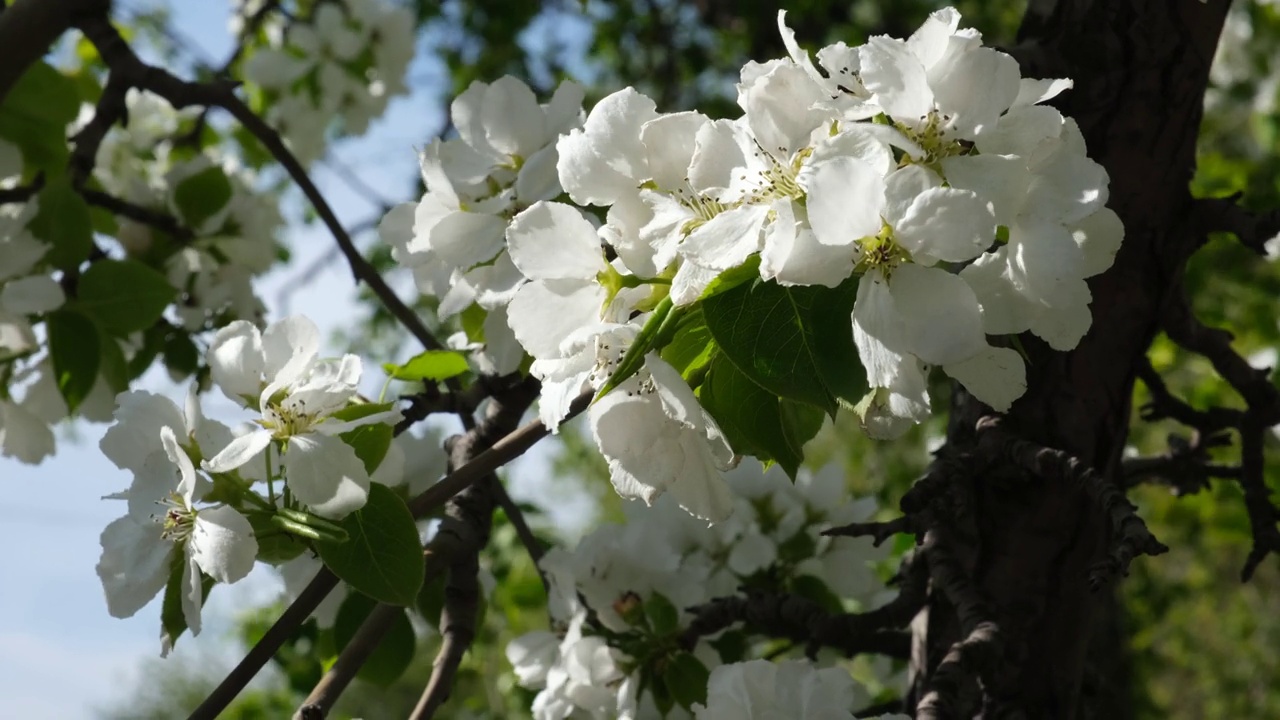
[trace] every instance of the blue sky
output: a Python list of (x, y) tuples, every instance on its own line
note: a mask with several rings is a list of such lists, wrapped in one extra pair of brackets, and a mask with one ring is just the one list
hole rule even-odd
[[(136, 685), (142, 660), (159, 655), (158, 602), (125, 621), (109, 617), (94, 568), (99, 556), (98, 536), (104, 526), (124, 511), (120, 504), (100, 497), (128, 486), (130, 478), (99, 454), (97, 442), (107, 426), (81, 423), (60, 432), (58, 455), (35, 468), (0, 457), (0, 546), (6, 549), (0, 561), (0, 697), (4, 697), (5, 718), (94, 718), (94, 710), (123, 701)], [(336, 151), (343, 163), (383, 197), (397, 202), (411, 199), (416, 162), (414, 148), (424, 145), (442, 118), (429, 93), (395, 100), (386, 116), (363, 139), (342, 145)], [(182, 638), (172, 656), (174, 662), (198, 661), (212, 667), (229, 667), (235, 659), (225, 640), (236, 610), (273, 597), (279, 586), (271, 572), (260, 568), (243, 583), (214, 590), (206, 610), (206, 629), (198, 639)], [(308, 314), (328, 333), (354, 314), (354, 287), (344, 264), (332, 264), (292, 297), (290, 311)], [(199, 48), (200, 55), (220, 62), (231, 46), (226, 30), (227, 4), (208, 2), (173, 2), (173, 21), (185, 44)], [(275, 305), (280, 288), (333, 246), (331, 237), (319, 227), (291, 227), (286, 238), (295, 252), (295, 263), (263, 280), (258, 289), (275, 319), (281, 315)], [(349, 224), (366, 219), (375, 207), (322, 166), (312, 173), (341, 218)], [(545, 476), (546, 452), (527, 460), (524, 476), (534, 480), (514, 489), (517, 496), (536, 493), (537, 478)], [(146, 377), (142, 386), (180, 400), (184, 391), (158, 370)], [(419, 90), (440, 77), (438, 68), (419, 59), (409, 72)], [(118, 1), (118, 12), (146, 6), (146, 0)]]

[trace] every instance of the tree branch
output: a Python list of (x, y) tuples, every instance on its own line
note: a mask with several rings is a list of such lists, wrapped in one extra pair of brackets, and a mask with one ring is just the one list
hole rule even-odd
[(1248, 362), (1231, 348), (1233, 337), (1227, 330), (1205, 326), (1194, 314), (1181, 279), (1164, 319), (1164, 328), (1169, 338), (1179, 345), (1208, 359), (1221, 377), (1229, 383), (1246, 402), (1256, 421), (1262, 422), (1268, 426), (1280, 423), (1280, 391), (1269, 381), (1270, 371), (1253, 368)]
[(1240, 481), (1244, 492), (1244, 499), (1251, 527), (1253, 543), (1241, 573), (1241, 582), (1248, 582), (1260, 564), (1270, 552), (1280, 554), (1280, 513), (1270, 499), (1270, 492), (1266, 483), (1263, 442), (1269, 424), (1255, 418), (1251, 412), (1241, 430), (1242, 448)]
[(208, 83), (195, 83), (182, 80), (164, 70), (143, 63), (111, 24), (104, 12), (81, 20), (77, 25), (98, 50), (111, 72), (109, 83), (118, 76), (120, 85), (146, 90), (164, 98), (176, 108), (195, 106), (213, 106), (226, 110), (272, 154), (303, 192), (335, 239), (350, 267), (356, 282), (365, 282), (393, 316), (426, 348), (441, 349), (442, 345), (426, 327), (416, 312), (402, 302), (376, 270), (359, 252), (324, 197), (294, 155), (288, 150), (280, 136), (234, 94), (234, 83), (218, 80)]
[(2, 105), (8, 93), (21, 76), (47, 53), (56, 40), (82, 17), (89, 15), (104, 15), (110, 10), (110, 0), (17, 0), (0, 14), (0, 48), (4, 48), (5, 55), (4, 62), (0, 64), (0, 105)]
[(1266, 255), (1265, 243), (1280, 234), (1280, 210), (1257, 212), (1247, 209), (1237, 203), (1244, 193), (1236, 193), (1227, 197), (1194, 199), (1192, 207), (1192, 219), (1201, 235), (1211, 232), (1227, 232), (1235, 235), (1241, 243), (1260, 255)]
[(1110, 521), (1112, 534), (1108, 556), (1091, 568), (1089, 580), (1091, 588), (1097, 591), (1114, 575), (1127, 576), (1129, 563), (1136, 554), (1158, 555), (1168, 551), (1168, 547), (1159, 542), (1136, 513), (1136, 509), (1116, 486), (1077, 458), (1063, 451), (1050, 448), (1013, 436), (1002, 428), (1000, 416), (985, 416), (977, 422), (980, 446), (991, 458), (1009, 461), (1032, 476), (1049, 481), (1069, 482), (1086, 495)]
[[(896, 600), (879, 609), (866, 613), (830, 614), (814, 601), (795, 595), (779, 595), (756, 590), (746, 590), (744, 595), (717, 598), (687, 610), (695, 616), (679, 637), (678, 644), (691, 652), (701, 637), (713, 634), (736, 624), (742, 624), (749, 632), (775, 638), (783, 638), (806, 645), (806, 655), (813, 659), (821, 647), (835, 648), (849, 657), (864, 653), (882, 654), (905, 660), (910, 655), (910, 635), (896, 629), (906, 625), (923, 604), (923, 591), (916, 598), (913, 587), (911, 596), (900, 603)], [(899, 599), (907, 596), (905, 590)]]
[(952, 645), (932, 675), (923, 696), (916, 707), (916, 720), (938, 720), (955, 717), (960, 696), (968, 682), (988, 682), (1003, 655), (1004, 639), (993, 613), (959, 561), (945, 545), (943, 536), (935, 530), (930, 532), (925, 542), (929, 571), (936, 587), (941, 590), (956, 609), (963, 638)]

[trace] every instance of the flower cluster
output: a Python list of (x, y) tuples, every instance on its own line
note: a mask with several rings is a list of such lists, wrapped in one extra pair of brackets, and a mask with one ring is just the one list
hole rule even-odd
[[(31, 321), (32, 317), (55, 310), (65, 303), (65, 295), (61, 287), (50, 275), (45, 258), (51, 247), (32, 235), (28, 225), (37, 213), (38, 205), (34, 200), (23, 204), (0, 206), (0, 455), (16, 458), (25, 463), (38, 463), (54, 452), (54, 436), (49, 426), (66, 416), (66, 408), (53, 385), (53, 375), (46, 358), (34, 357), (40, 346)], [(10, 143), (0, 140), (0, 187), (10, 187), (22, 175), (23, 163), (20, 151)], [(14, 398), (12, 393), (21, 386), (26, 388), (21, 400)]]
[[(166, 397), (137, 390), (118, 396), (115, 421), (99, 443), (103, 453), (119, 467), (135, 474), (129, 490), (111, 497), (128, 500), (128, 513), (108, 526), (101, 537), (103, 552), (98, 568), (112, 616), (130, 617), (167, 585), (177, 584), (186, 626), (198, 634), (205, 578), (232, 584), (246, 576), (258, 558), (274, 562), (295, 558), (306, 546), (296, 541), (284, 555), (262, 555), (259, 540), (285, 534), (315, 540), (337, 520), (365, 504), (371, 479), (368, 468), (340, 435), (358, 427), (397, 422), (399, 411), (379, 407), (364, 413), (356, 392), (362, 363), (352, 354), (335, 361), (318, 357), (319, 332), (311, 320), (292, 316), (261, 330), (246, 321), (235, 321), (217, 333), (205, 357), (216, 385), (231, 400), (258, 413), (251, 426), (236, 431), (203, 416), (195, 384), (182, 411)], [(374, 473), (389, 485), (403, 482), (404, 449), (398, 448)], [(165, 651), (175, 638), (166, 626)], [(275, 480), (284, 479), (283, 491), (277, 494)], [(265, 498), (254, 486), (266, 482)]]
[(479, 333), (449, 338), (454, 347), (481, 349), (481, 370), (501, 374), (514, 372), (524, 355), (507, 325), (507, 307), (517, 286), (525, 279), (507, 250), (504, 238), (510, 220), (536, 203), (554, 198), (562, 192), (557, 175), (557, 137), (582, 123), (582, 88), (575, 83), (562, 83), (548, 103), (540, 105), (530, 88), (514, 78), (506, 77), (490, 84), (475, 82), (451, 104), (451, 115), (460, 136), (446, 141), (436, 139), (419, 156), (426, 193), (419, 202), (402, 204), (389, 213), (380, 227), (381, 235), (393, 248), (394, 257), (412, 270), (420, 292), (440, 299), (437, 313), (447, 319), (475, 305), (486, 313)]
[[(262, 321), (265, 306), (252, 289), (252, 279), (267, 271), (276, 259), (277, 247), (273, 241), (283, 224), (276, 196), (262, 193), (257, 175), (234, 157), (220, 155), (212, 147), (194, 155), (174, 143), (192, 122), (192, 110), (176, 111), (163, 99), (132, 89), (125, 95), (131, 121), (127, 129), (112, 129), (99, 147), (93, 174), (104, 190), (123, 201), (173, 216), (194, 238), (168, 238), (153, 226), (120, 216), (116, 236), (128, 255), (158, 265), (181, 295), (174, 306), (176, 319), (186, 330), (195, 332), (238, 319)], [(85, 106), (82, 122), (90, 117), (91, 107)]]
[(543, 107), (514, 79), (472, 86), (452, 107), (460, 138), (432, 144), (422, 156), (427, 195), (415, 206), (398, 207), (384, 222), (383, 233), (401, 262), (413, 268), (423, 291), (442, 294), (441, 315), (446, 317), (476, 302), (489, 313), (483, 331), (493, 370), (505, 373), (519, 364), (498, 321), (502, 315), (542, 385), (540, 418), (554, 430), (582, 391), (598, 392), (590, 413), (591, 429), (621, 495), (651, 501), (669, 489), (690, 513), (713, 522), (725, 519), (732, 504), (720, 474), (753, 448), (721, 430), (726, 420), (704, 410), (706, 363), (674, 368), (660, 350), (709, 297), (745, 280), (781, 288), (844, 287), (851, 278), (858, 284), (846, 331), (871, 389), (855, 407), (869, 435), (894, 438), (930, 414), (927, 374), (935, 365), (996, 411), (1005, 411), (1026, 390), (1024, 360), (1007, 336), (1029, 331), (1060, 351), (1075, 347), (1092, 322), (1087, 278), (1109, 268), (1124, 234), (1119, 220), (1106, 206), (1108, 177), (1088, 156), (1077, 124), (1043, 103), (1071, 87), (1071, 81), (1023, 79), (1013, 58), (983, 45), (977, 31), (961, 29), (955, 9), (936, 11), (907, 41), (879, 35), (858, 48), (838, 43), (819, 50), (815, 63), (778, 14), (779, 27), (790, 56), (742, 68), (737, 120), (712, 120), (696, 112), (658, 113), (653, 101), (630, 87), (603, 98), (577, 128), (577, 91), (561, 90)]
[(408, 92), (403, 77), (413, 54), (414, 24), (411, 10), (380, 0), (343, 0), (314, 4), (314, 11), (306, 21), (291, 21), (286, 28), (268, 24), (269, 46), (255, 50), (245, 65), (245, 77), (268, 92), (268, 119), (281, 133), (301, 162), (307, 164), (323, 155), (328, 128), (336, 117), (347, 134), (363, 135), (370, 121), (384, 113), (390, 98)]
[[(743, 467), (732, 472), (735, 512), (728, 522), (709, 528), (665, 500), (642, 512), (629, 512), (626, 525), (602, 527), (581, 540), (572, 552), (554, 549), (539, 562), (552, 587), (550, 610), (558, 631), (535, 631), (512, 641), (506, 652), (521, 685), (540, 690), (532, 708), (536, 718), (566, 718), (578, 710), (595, 717), (655, 717), (662, 702), (654, 692), (654, 674), (665, 665), (654, 660), (692, 618), (686, 609), (737, 592), (741, 586), (789, 591), (818, 584), (862, 608), (879, 601), (873, 564), (885, 556), (866, 539), (822, 537), (820, 531), (835, 524), (865, 520), (876, 510), (873, 499), (848, 504), (842, 473), (832, 466), (817, 473), (801, 472), (795, 485), (778, 468), (764, 473)], [(712, 669), (763, 652), (762, 646), (729, 653), (727, 646), (703, 639), (684, 660)], [(868, 699), (841, 668), (821, 675), (840, 675), (838, 699), (846, 716)], [(727, 717), (714, 673), (708, 705), (697, 717)]]

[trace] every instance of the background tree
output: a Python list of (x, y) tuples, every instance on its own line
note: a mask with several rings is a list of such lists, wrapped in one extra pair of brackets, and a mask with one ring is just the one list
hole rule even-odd
[[(1276, 346), (1272, 266), (1258, 258), (1276, 231), (1275, 135), (1274, 76), (1266, 49), (1280, 22), (1271, 5), (1181, 2), (1090, 3), (1062, 0), (1019, 7), (959, 6), (969, 22), (1016, 56), (1026, 77), (1073, 77), (1076, 88), (1053, 103), (1080, 124), (1090, 152), (1110, 174), (1111, 206), (1124, 221), (1127, 239), (1111, 270), (1091, 281), (1095, 326), (1075, 351), (1060, 354), (1027, 335), (1029, 391), (1000, 422), (980, 421), (990, 410), (958, 387), (952, 392), (944, 442), (921, 480), (908, 488), (905, 478), (925, 464), (922, 452), (857, 441), (846, 421), (809, 455), (848, 455), (854, 485), (900, 504), (905, 513), (865, 532), (912, 531), (923, 541), (931, 580), (916, 624), (907, 701), (923, 718), (1021, 712), (1030, 717), (1271, 716), (1277, 708), (1265, 638), (1277, 634), (1265, 606), (1276, 584), (1275, 563), (1263, 559), (1280, 544), (1267, 478), (1277, 395), (1267, 372), (1252, 369), (1242, 357)], [(450, 98), (477, 81), (514, 73), (547, 98), (561, 77), (591, 73), (596, 95), (630, 83), (658, 100), (659, 109), (734, 114), (731, 86), (743, 61), (786, 55), (769, 7), (720, 2), (559, 4), (520, 7), (478, 2), (415, 7), (416, 21), (450, 69)], [(62, 87), (99, 106), (69, 155), (61, 138), (10, 128), (4, 136), (21, 147), (28, 167), (6, 200), (41, 192), (42, 201), (100, 208), (87, 216), (96, 232), (125, 238), (128, 221), (156, 227), (179, 241), (218, 210), (177, 204), (177, 210), (161, 214), (85, 182), (94, 156), (86, 151), (123, 113), (110, 78), (163, 89), (171, 100), (223, 107), (250, 129), (249, 108), (283, 124), (290, 115), (271, 116), (277, 99), (252, 87), (243, 111), (219, 76), (241, 77), (256, 50), (273, 42), (257, 21), (275, 11), (273, 2), (245, 14), (244, 47), (225, 67), (196, 69), (206, 86), (157, 85), (100, 33), (101, 4), (15, 3), (0, 19), (0, 45), (9, 49), (0, 89), (16, 85), (6, 103), (56, 131), (73, 103), (39, 95)], [(143, 330), (143, 349), (119, 372), (109, 350), (88, 369), (54, 365), (68, 406), (93, 392), (99, 375), (117, 391), (159, 357), (175, 373), (203, 372), (189, 334), (221, 325), (235, 304), (208, 309), (191, 328), (158, 317), (172, 297), (163, 297), (153, 317), (79, 321), (74, 307), (48, 316), (49, 345), (93, 338), (87, 357), (103, 336)], [(852, 45), (880, 32), (905, 37), (935, 5), (928, 3), (812, 3), (789, 9), (789, 23), (809, 45), (842, 40)], [(90, 38), (73, 85), (22, 73), (67, 29), (69, 17)], [(244, 162), (268, 170), (275, 161), (237, 127), (208, 122), (203, 112), (184, 119), (179, 129), (196, 149), (234, 141)], [(373, 281), (370, 320), (352, 341), (396, 347), (404, 312), (375, 302), (386, 295)], [(586, 25), (594, 42), (581, 58), (552, 43), (522, 43), (529, 33), (569, 16)], [(73, 289), (82, 263), (96, 256), (82, 229), (57, 228), (43, 237), (65, 254), (61, 286)], [(1158, 559), (1133, 562), (1134, 579), (1117, 584), (1135, 554), (1159, 552), (1116, 490), (1135, 497), (1150, 528), (1173, 552)], [(364, 265), (343, 229), (334, 228), (344, 254), (366, 283), (392, 266), (385, 248)], [(304, 695), (320, 674), (313, 657), (288, 674)], [(482, 692), (464, 672), (454, 701)], [(1225, 23), (1230, 33), (1216, 70), (1209, 68)], [(200, 198), (224, 182), (198, 172)], [(531, 564), (502, 582), (537, 582)], [(69, 168), (65, 186), (54, 178), (54, 167)], [(358, 115), (338, 131), (359, 132)], [(1239, 567), (1252, 584), (1235, 587)], [(430, 313), (435, 300), (424, 297), (418, 309)], [(505, 557), (514, 557), (514, 527)]]

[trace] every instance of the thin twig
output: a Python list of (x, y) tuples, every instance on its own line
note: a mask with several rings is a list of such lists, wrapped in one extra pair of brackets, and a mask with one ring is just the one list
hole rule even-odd
[(322, 568), (315, 577), (289, 606), (280, 617), (228, 675), (190, 715), (188, 720), (215, 720), (271, 659), (279, 649), (311, 615), (320, 604), (338, 584), (338, 579), (328, 568)]
[(119, 75), (121, 83), (149, 91), (165, 99), (174, 107), (179, 109), (191, 106), (214, 106), (226, 110), (273, 155), (303, 192), (335, 239), (350, 267), (356, 281), (366, 283), (393, 316), (427, 349), (443, 349), (442, 345), (426, 327), (417, 313), (400, 300), (374, 267), (360, 254), (325, 198), (279, 135), (234, 94), (234, 83), (218, 80), (208, 83), (195, 83), (181, 80), (163, 69), (148, 65), (140, 60), (103, 14), (83, 20), (78, 25), (108, 65), (112, 80)]
[(193, 240), (196, 234), (189, 228), (185, 226), (173, 215), (143, 207), (98, 190), (82, 187), (78, 192), (89, 205), (99, 207), (121, 216), (149, 226), (167, 234), (181, 242)]

